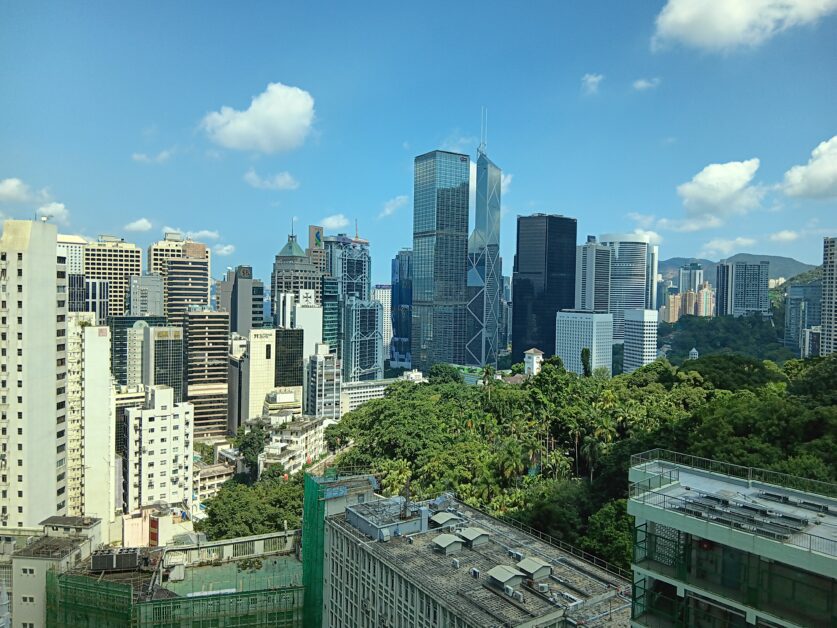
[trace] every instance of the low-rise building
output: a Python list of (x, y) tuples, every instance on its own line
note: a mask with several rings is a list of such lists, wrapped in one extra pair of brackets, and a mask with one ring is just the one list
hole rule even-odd
[(193, 478), (192, 507), (193, 511), (201, 507), (207, 501), (218, 494), (222, 485), (235, 476), (235, 467), (224, 463), (208, 464), (201, 462), (195, 462), (193, 466)]

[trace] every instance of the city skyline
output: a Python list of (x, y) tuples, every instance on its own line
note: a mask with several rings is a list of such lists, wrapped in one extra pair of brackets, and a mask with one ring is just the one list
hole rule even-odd
[[(16, 219), (50, 214), (62, 233), (115, 233), (144, 248), (168, 226), (190, 233), (213, 247), (215, 278), (226, 268), (248, 263), (263, 281), (291, 229), (303, 235), (308, 224), (323, 224), (327, 234), (358, 232), (372, 244), (373, 283), (389, 282), (389, 260), (410, 241), (412, 159), (437, 147), (477, 155), (479, 107), (489, 109), (488, 153), (504, 168), (501, 253), (506, 269), (513, 261), (515, 216), (541, 212), (578, 217), (580, 244), (587, 233), (654, 231), (662, 237), (663, 256), (722, 258), (737, 252), (786, 255), (817, 264), (821, 239), (831, 229), (837, 186), (837, 141), (831, 118), (835, 78), (826, 65), (813, 63), (826, 52), (836, 23), (831, 4), (800, 17), (791, 6), (767, 17), (755, 3), (724, 28), (700, 30), (700, 23), (713, 23), (718, 3), (707, 2), (691, 25), (678, 0), (633, 8), (613, 31), (599, 26), (611, 14), (608, 5), (579, 8), (538, 5), (500, 21), (462, 7), (448, 8), (473, 26), (457, 34), (462, 45), (512, 29), (521, 46), (484, 51), (487, 62), (471, 70), (465, 97), (441, 109), (427, 101), (452, 82), (436, 72), (441, 50), (421, 60), (410, 54), (428, 18), (407, 8), (378, 18), (383, 26), (372, 41), (360, 30), (343, 32), (348, 47), (337, 66), (325, 43), (340, 24), (363, 23), (365, 8), (349, 17), (338, 7), (330, 9), (322, 29), (310, 28), (311, 16), (276, 7), (261, 9), (263, 20), (246, 19), (253, 36), (214, 48), (240, 16), (206, 13), (199, 29), (175, 36), (171, 29), (191, 13), (184, 7), (167, 7), (168, 21), (125, 7), (79, 17), (59, 6), (33, 12), (28, 5), (6, 5), (0, 28), (4, 77), (12, 97), (1, 104), (5, 150), (0, 156), (0, 212)], [(507, 81), (503, 90), (494, 90), (489, 68)], [(384, 84), (410, 81), (411, 90), (384, 90)], [(392, 37), (405, 18), (418, 27)], [(772, 124), (777, 110), (792, 124)]]

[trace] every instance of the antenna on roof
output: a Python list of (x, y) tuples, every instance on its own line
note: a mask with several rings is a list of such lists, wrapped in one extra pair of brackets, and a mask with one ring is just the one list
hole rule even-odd
[(359, 239), (358, 222), (357, 217), (355, 221), (356, 225), (356, 235), (355, 239)]
[(481, 123), (480, 142), (479, 146), (478, 151), (483, 154), (486, 152), (487, 144), (488, 118), (488, 112), (486, 107), (481, 107)]
[(294, 220), (292, 216), (291, 218), (291, 234), (293, 237), (294, 233)]

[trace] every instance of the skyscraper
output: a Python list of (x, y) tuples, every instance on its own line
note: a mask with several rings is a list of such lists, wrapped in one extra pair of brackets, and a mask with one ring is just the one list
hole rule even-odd
[(178, 257), (171, 257), (165, 260), (164, 282), (165, 290), (165, 313), (171, 325), (184, 326), (186, 313), (191, 306), (210, 307), (210, 262), (208, 256), (208, 246), (193, 242), (186, 242), (182, 248), (182, 255)]
[(274, 383), (275, 387), (285, 386), (302, 387), (304, 374), (303, 361), (303, 339), (304, 333), (302, 329), (275, 328), (276, 342), (275, 374)]
[[(167, 323), (164, 316), (108, 316), (111, 340), (111, 369), (117, 385), (139, 384), (141, 380), (141, 346), (143, 337), (142, 327), (163, 327)], [(139, 330), (138, 335), (131, 339), (129, 335), (132, 329)], [(129, 371), (134, 368), (134, 379), (129, 377)]]
[(611, 254), (611, 248), (602, 244), (597, 243), (595, 236), (588, 236), (586, 244), (577, 246), (576, 263), (575, 302), (575, 309), (588, 311), (609, 312), (610, 306)]
[(827, 356), (837, 352), (837, 237), (825, 237), (823, 245), (823, 277), (822, 300), (821, 327), (819, 355)]
[(163, 316), (165, 308), (164, 299), (164, 286), (163, 277), (158, 274), (145, 274), (143, 275), (130, 277), (127, 307), (127, 314), (131, 316)]
[[(315, 291), (316, 305), (320, 305), (322, 297), (322, 283), (323, 271), (318, 268), (298, 244), (296, 235), (290, 234), (286, 245), (276, 255), (271, 276), (271, 295), (274, 300), (278, 294), (290, 293), (299, 298), (300, 290), (306, 289)], [(276, 311), (276, 306), (273, 302), (271, 311), (275, 323)]]
[(341, 352), (340, 333), (342, 325), (340, 310), (339, 280), (324, 274), (321, 279), (322, 291), (323, 325), (322, 334), (323, 343), (328, 345), (331, 352), (339, 356)]
[(412, 249), (403, 249), (396, 254), (392, 262), (392, 300), (391, 315), (393, 336), (391, 341), (390, 366), (394, 368), (411, 368), (411, 349), (410, 345), (412, 318)]
[(717, 310), (718, 315), (746, 316), (757, 313), (765, 317), (770, 316), (770, 305), (768, 289), (769, 273), (769, 262), (765, 261), (755, 264), (740, 262), (731, 263), (722, 261), (716, 266)]
[(678, 290), (682, 293), (689, 291), (697, 292), (703, 283), (704, 279), (704, 272), (701, 264), (697, 263), (691, 263), (683, 266), (679, 270), (679, 277)]
[(218, 309), (229, 312), (230, 318), (230, 331), (244, 336), (248, 335), (251, 329), (262, 327), (264, 322), (263, 317), (264, 288), (262, 280), (254, 279), (252, 267), (248, 266), (239, 266), (234, 269), (228, 269), (224, 279), (218, 282), (216, 294)]
[(614, 317), (614, 342), (622, 342), (624, 335), (624, 311), (628, 309), (652, 309), (656, 307), (657, 298), (656, 294), (657, 290), (658, 246), (652, 243), (649, 237), (636, 234), (606, 234), (601, 237), (602, 243), (612, 249), (610, 310)]
[(577, 219), (557, 215), (536, 214), (529, 216), (517, 216), (517, 241), (513, 275), (512, 362), (522, 362), (524, 352), (531, 348), (538, 348), (547, 356), (553, 355), (555, 350), (555, 317), (559, 310), (573, 308), (575, 300), (576, 255)]
[(468, 298), (467, 311), (465, 358), (466, 363), (481, 366), (490, 365), (496, 368), (498, 354), (500, 350), (499, 329), (501, 314), (502, 269), (499, 254), (502, 171), (487, 157), (483, 143), (478, 150), (476, 188), (475, 226), (468, 243), (467, 294)]
[(590, 353), (590, 372), (603, 367), (609, 375), (612, 370), (612, 339), (613, 319), (612, 314), (604, 312), (578, 311), (567, 310), (558, 312), (556, 316), (556, 341), (555, 354), (561, 358), (566, 369), (580, 375), (584, 375), (584, 365), (582, 359), (582, 351), (586, 348)]
[(179, 232), (165, 232), (163, 240), (152, 243), (147, 249), (147, 273), (165, 275), (167, 260), (185, 257), (193, 257), (197, 254), (202, 255), (209, 263), (211, 255), (210, 249), (203, 244), (201, 249), (195, 249), (189, 245), (197, 244)]
[(323, 226), (309, 225), (308, 231), (309, 237), (308, 246), (306, 253), (316, 268), (322, 272), (326, 272), (326, 255), (324, 245), (324, 231)]
[(183, 331), (181, 327), (168, 326), (162, 327), (153, 327), (143, 326), (142, 359), (142, 383), (148, 386), (163, 385), (172, 388), (175, 404), (184, 401), (185, 397)]
[(639, 368), (656, 360), (657, 354), (657, 340), (658, 314), (656, 310), (642, 309), (629, 309), (624, 311), (624, 346), (623, 373), (631, 373)]
[(391, 351), (391, 346), (393, 334), (392, 323), (392, 285), (378, 284), (374, 286), (372, 293), (372, 300), (381, 303), (382, 309), (382, 342), (383, 362), (389, 359)]
[(822, 305), (822, 279), (806, 284), (799, 284), (791, 285), (788, 289), (785, 301), (784, 345), (798, 356), (801, 356), (805, 329), (821, 325)]
[(194, 409), (194, 433), (198, 436), (220, 436), (227, 432), (228, 386), (229, 314), (224, 311), (215, 311), (197, 306), (192, 306), (186, 313), (184, 324), (186, 387), (186, 400), (192, 404)]
[(89, 241), (84, 237), (76, 235), (57, 234), (57, 245), (58, 255), (65, 257), (68, 275), (84, 275), (84, 250)]
[(339, 360), (335, 354), (330, 352), (328, 346), (323, 344), (318, 344), (308, 366), (308, 379), (305, 412), (313, 416), (322, 417), (336, 421), (341, 418), (341, 394), (342, 368)]
[(411, 343), (411, 358), (413, 367), (425, 370), (437, 362), (464, 363), (466, 307), (466, 288), (470, 161), (467, 155), (437, 150), (415, 157), (414, 173), (413, 260), (413, 297)]
[(131, 276), (137, 276), (141, 274), (142, 252), (140, 248), (134, 244), (113, 236), (101, 235), (97, 242), (91, 242), (84, 246), (84, 274), (86, 279), (91, 280), (97, 279), (108, 281), (109, 286), (108, 305), (108, 313), (112, 316), (120, 316), (126, 313), (127, 292)]

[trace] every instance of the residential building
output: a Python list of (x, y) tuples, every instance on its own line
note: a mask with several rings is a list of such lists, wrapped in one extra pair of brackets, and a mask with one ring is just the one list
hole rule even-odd
[(678, 272), (679, 276), (678, 289), (681, 293), (691, 291), (696, 293), (704, 282), (704, 272), (701, 263), (692, 262), (681, 267)]
[(346, 414), (355, 410), (368, 401), (383, 398), (388, 387), (402, 378), (387, 378), (389, 379), (366, 380), (350, 382), (342, 382), (340, 392), (340, 404), (341, 416)]
[(275, 369), (274, 386), (303, 386), (304, 372), (304, 358), (303, 354), (304, 338), (304, 333), (302, 329), (277, 328), (274, 332), (276, 336)]
[(380, 303), (382, 307), (382, 365), (390, 358), (393, 333), (392, 324), (392, 285), (376, 284), (372, 291), (372, 300)]
[(129, 283), (127, 309), (127, 316), (164, 316), (165, 307), (164, 294), (164, 284), (163, 277), (158, 274), (145, 274), (137, 276), (130, 276)]
[(142, 334), (141, 383), (147, 386), (162, 385), (172, 388), (175, 403), (181, 403), (186, 397), (184, 358), (184, 344), (183, 331), (181, 327), (167, 326), (156, 327), (142, 326)]
[(165, 314), (170, 325), (184, 326), (186, 313), (191, 306), (210, 307), (210, 267), (209, 250), (206, 245), (194, 242), (186, 241), (182, 247), (182, 256), (166, 258), (163, 273), (165, 292)]
[(700, 317), (712, 317), (715, 313), (715, 292), (707, 281), (704, 281), (697, 293), (696, 315)]
[(437, 150), (416, 157), (414, 163), (413, 253), (412, 266), (413, 275), (411, 345), (411, 362), (413, 366), (425, 371), (438, 362), (463, 364), (466, 328), (466, 287), (470, 160), (467, 155)]
[(251, 266), (238, 266), (234, 269), (228, 269), (224, 278), (216, 284), (217, 309), (228, 312), (230, 317), (230, 332), (247, 336), (251, 329), (256, 329), (264, 326), (263, 308), (265, 295), (263, 281), (253, 278), (253, 270)]
[(682, 308), (683, 296), (679, 293), (669, 293), (667, 295), (662, 318), (664, 322), (671, 324), (675, 323), (679, 320), (682, 313)]
[(534, 376), (540, 373), (542, 365), (544, 352), (536, 348), (531, 348), (524, 352), (524, 375), (529, 376)]
[(636, 310), (624, 310), (624, 344), (623, 373), (630, 373), (647, 364), (654, 362), (657, 357), (657, 338), (658, 314), (656, 310), (640, 309)]
[(97, 241), (87, 243), (84, 247), (84, 275), (87, 280), (104, 280), (108, 282), (108, 315), (113, 316), (121, 316), (127, 313), (126, 303), (130, 276), (137, 276), (141, 274), (142, 252), (138, 246), (115, 236), (100, 235)]
[(237, 356), (232, 354), (229, 358), (229, 388), (228, 433), (235, 434), (240, 426), (247, 420), (261, 415), (266, 395), (275, 387), (276, 369), (276, 331), (272, 329), (255, 329), (250, 331), (244, 352)]
[(487, 157), (485, 141), (479, 146), (476, 170), (475, 225), (468, 242), (467, 293), (467, 309), (465, 347), (465, 364), (496, 367), (498, 355), (501, 350), (499, 328), (501, 318), (502, 262), (499, 255), (502, 171)]
[(322, 301), (322, 281), (323, 273), (304, 252), (297, 242), (297, 236), (290, 234), (286, 245), (276, 255), (271, 276), (271, 294), (274, 300), (272, 304), (272, 313), (275, 324), (277, 314), (275, 300), (278, 294), (289, 293), (299, 298), (300, 290), (315, 290), (315, 304), (320, 305)]
[(123, 465), (124, 487), (123, 496), (125, 512), (133, 512), (145, 507), (163, 504), (179, 507), (188, 511), (192, 497), (192, 470), (193, 408), (191, 403), (177, 403), (174, 392), (170, 386), (154, 385), (145, 387), (145, 404), (140, 408), (130, 408), (126, 410), (127, 449)]
[(517, 239), (513, 278), (512, 362), (522, 362), (525, 349), (537, 348), (549, 357), (555, 350), (555, 318), (557, 311), (574, 308), (575, 299), (577, 219), (557, 215), (536, 214), (529, 216), (517, 216)]
[(192, 504), (193, 512), (200, 509), (201, 505), (216, 496), (223, 485), (235, 476), (235, 467), (225, 463), (207, 463), (198, 461), (193, 463), (193, 475)]
[(647, 236), (636, 234), (606, 234), (601, 236), (601, 242), (612, 249), (611, 266), (611, 287), (610, 310), (614, 318), (614, 342), (621, 343), (624, 338), (624, 311), (630, 309), (651, 309), (656, 307), (657, 297), (658, 246)]
[(822, 299), (820, 355), (827, 356), (837, 352), (837, 237), (825, 237), (823, 247), (823, 278)]
[(753, 264), (740, 262), (730, 263), (722, 261), (717, 265), (716, 273), (717, 303), (717, 315), (745, 316), (755, 314), (765, 317), (770, 316), (770, 303), (768, 291), (769, 262), (765, 261)]
[(798, 356), (802, 354), (804, 330), (821, 325), (822, 305), (822, 279), (806, 284), (793, 284), (788, 287), (785, 298), (784, 345)]
[[(392, 336), (389, 359), (391, 368), (411, 368), (411, 346), (412, 304), (412, 249), (401, 249), (392, 261), (391, 282), (392, 280), (391, 318)], [(383, 316), (387, 316), (386, 309)]]
[(589, 361), (590, 374), (597, 369), (604, 368), (609, 375), (612, 371), (613, 317), (611, 313), (570, 310), (566, 310), (556, 313), (556, 340), (555, 355), (561, 358), (566, 369), (580, 375), (584, 375), (582, 352), (586, 348), (589, 352)]
[(84, 251), (89, 241), (87, 238), (77, 235), (73, 235), (57, 234), (57, 249), (58, 255), (66, 258), (67, 275), (84, 275), (84, 264), (85, 256)]
[(44, 221), (5, 220), (0, 241), (0, 309), (2, 332), (0, 336), (0, 370), (3, 374), (0, 384), (0, 449), (2, 456), (0, 460), (0, 527), (31, 527), (51, 515), (65, 515), (68, 509), (67, 488), (67, 344), (66, 259), (57, 253), (57, 232), (54, 224)]
[(262, 417), (275, 417), (288, 416), (290, 417), (302, 415), (303, 411), (303, 405), (302, 388), (298, 386), (286, 386), (284, 387), (276, 387), (266, 394), (262, 410)]
[(803, 336), (801, 352), (801, 358), (819, 357), (821, 354), (822, 332), (822, 326), (814, 326), (814, 327), (803, 329)]
[(273, 465), (280, 465), (286, 473), (291, 474), (301, 471), (305, 466), (313, 464), (326, 453), (324, 434), (325, 421), (322, 417), (299, 416), (288, 413), (282, 416), (257, 418), (249, 421), (249, 428), (259, 424), (268, 436), (264, 449), (259, 455), (258, 464), (258, 475)]
[(576, 246), (575, 310), (610, 312), (611, 247), (596, 242), (595, 236), (588, 235), (586, 244)]
[(695, 316), (697, 312), (698, 300), (697, 292), (690, 290), (680, 293), (681, 297), (681, 316)]
[(837, 547), (832, 533), (837, 525), (837, 485), (657, 449), (632, 456), (629, 477), (631, 483), (627, 511), (635, 520), (633, 563), (634, 578), (632, 626), (826, 626), (834, 624), (837, 589)]
[[(164, 316), (108, 316), (111, 340), (111, 370), (117, 385), (128, 385), (130, 379), (132, 384), (139, 384), (141, 380), (143, 327), (163, 327), (167, 324)], [(130, 330), (136, 330), (132, 337)], [(129, 371), (133, 374), (129, 378)]]
[(306, 414), (331, 420), (338, 420), (342, 417), (341, 408), (342, 365), (336, 354), (330, 352), (328, 345), (324, 344), (317, 344), (308, 364), (308, 377), (306, 403), (304, 409)]
[(192, 404), (194, 411), (194, 432), (196, 437), (221, 436), (227, 432), (228, 424), (228, 357), (230, 317), (227, 311), (216, 311), (193, 306), (186, 313), (184, 330), (186, 400)]

